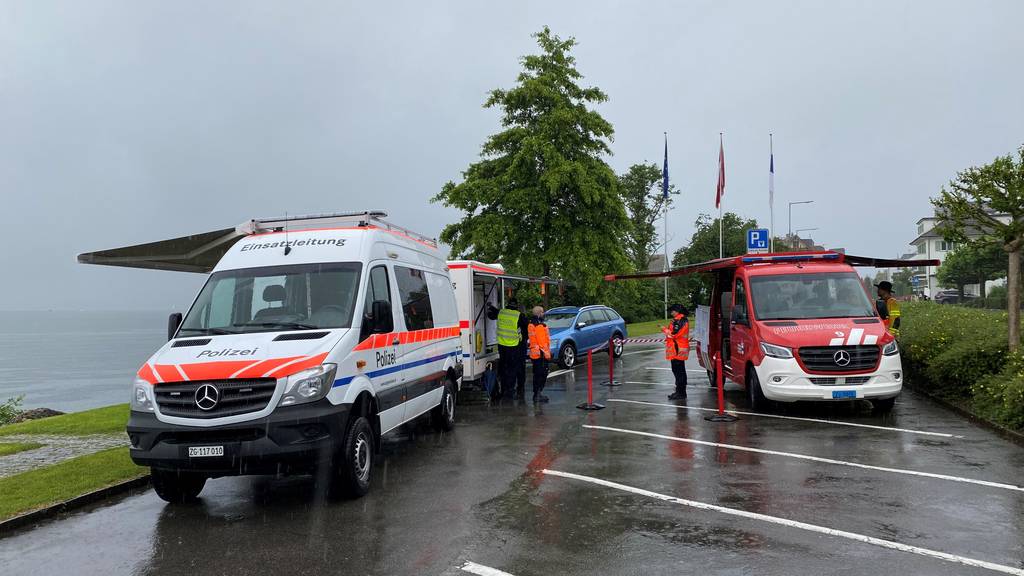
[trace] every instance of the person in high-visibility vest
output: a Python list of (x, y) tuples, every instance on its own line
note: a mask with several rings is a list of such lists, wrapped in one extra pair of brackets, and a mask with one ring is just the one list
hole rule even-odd
[(525, 345), (528, 338), (528, 322), (525, 317), (520, 311), (517, 300), (513, 298), (506, 301), (506, 307), (499, 311), (491, 306), (488, 317), (498, 320), (496, 329), (499, 353), (499, 375), (503, 395), (511, 397), (514, 391), (520, 398), (525, 397)]
[(550, 341), (550, 336), (548, 328), (544, 322), (544, 309), (540, 306), (534, 306), (533, 314), (528, 327), (529, 355), (532, 362), (533, 382), (532, 399), (534, 403), (547, 403), (550, 399), (541, 393), (545, 385), (548, 372), (548, 362), (551, 358)]
[(670, 361), (672, 371), (675, 378), (675, 392), (667, 397), (671, 400), (685, 400), (687, 396), (686, 388), (687, 384), (686, 361), (689, 355), (689, 328), (686, 308), (679, 304), (673, 304), (669, 309), (672, 320), (671, 324), (661, 329), (666, 336), (665, 344), (666, 348), (666, 359)]
[(886, 280), (874, 285), (877, 289), (878, 300), (876, 305), (879, 315), (882, 319), (889, 333), (895, 337), (899, 336), (901, 314), (898, 300), (893, 296), (892, 291), (893, 285)]

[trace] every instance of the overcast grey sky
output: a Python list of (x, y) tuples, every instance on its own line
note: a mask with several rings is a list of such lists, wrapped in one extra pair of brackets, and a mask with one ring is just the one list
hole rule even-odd
[(827, 245), (869, 255), (892, 256), (905, 250), (918, 218), (930, 214), (928, 200), (957, 170), (1009, 152), (1024, 142), (1024, 78), (1020, 66), (1024, 1), (912, 2), (428, 2), (66, 2), (4, 0), (0, 2), (0, 207), (7, 239), (0, 257), (0, 309), (179, 309), (189, 304), (202, 279), (196, 275), (78, 265), (75, 254), (230, 226), (251, 217), (368, 208), (386, 208), (397, 223), (434, 236), (457, 214), (427, 200), (476, 158), (484, 138), (498, 128), (498, 112), (480, 108), (488, 89), (513, 85), (520, 55), (536, 50), (530, 35), (548, 23), (557, 34), (577, 37), (579, 70), (611, 97), (601, 111), (617, 130), (610, 164), (620, 172), (634, 162), (661, 160), (663, 130), (669, 133), (671, 179), (683, 191), (670, 222), (673, 250), (687, 240), (698, 212), (713, 212), (718, 133), (724, 130), (728, 179), (725, 208), (767, 222), (768, 132), (776, 133), (776, 229), (785, 232), (787, 201), (816, 200), (794, 209), (794, 228), (819, 227), (813, 236)]

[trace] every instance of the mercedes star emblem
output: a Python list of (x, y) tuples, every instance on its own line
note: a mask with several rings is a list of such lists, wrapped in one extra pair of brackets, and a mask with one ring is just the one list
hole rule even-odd
[(845, 350), (839, 350), (834, 354), (833, 359), (836, 365), (841, 366), (846, 366), (850, 363), (851, 359), (849, 352)]
[(209, 411), (216, 407), (219, 401), (219, 392), (217, 388), (210, 384), (204, 384), (197, 389), (195, 395), (195, 403), (202, 411)]

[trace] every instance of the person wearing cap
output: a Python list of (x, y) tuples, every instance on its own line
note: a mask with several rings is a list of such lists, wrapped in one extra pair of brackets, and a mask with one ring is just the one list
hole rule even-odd
[(674, 304), (668, 308), (672, 318), (671, 324), (661, 329), (666, 336), (666, 359), (670, 361), (672, 371), (675, 378), (675, 392), (667, 397), (671, 400), (685, 400), (687, 396), (686, 388), (687, 384), (686, 361), (689, 355), (689, 328), (687, 318), (687, 311), (685, 307), (679, 304)]
[(550, 340), (549, 330), (544, 320), (544, 309), (540, 306), (535, 306), (532, 311), (533, 312), (528, 329), (529, 355), (532, 362), (533, 385), (532, 396), (533, 403), (547, 403), (550, 399), (541, 392), (545, 385), (548, 372), (548, 363), (551, 359)]
[(893, 285), (887, 281), (883, 281), (873, 285), (877, 288), (878, 299), (875, 306), (889, 333), (895, 337), (899, 337), (900, 319), (901, 316), (899, 303), (893, 295), (892, 292)]

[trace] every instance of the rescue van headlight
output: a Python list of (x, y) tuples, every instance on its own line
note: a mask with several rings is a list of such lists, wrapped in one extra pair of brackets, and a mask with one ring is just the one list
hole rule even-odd
[(788, 359), (794, 358), (793, 357), (792, 351), (788, 348), (771, 344), (765, 342), (761, 342), (760, 345), (762, 351), (765, 355), (773, 358)]
[(148, 412), (154, 412), (154, 405), (152, 393), (153, 386), (146, 381), (140, 378), (136, 378), (134, 382), (130, 405), (131, 411)]
[(284, 406), (312, 402), (319, 400), (326, 396), (333, 385), (337, 364), (329, 363), (299, 372), (288, 377), (283, 395), (278, 406)]
[(882, 350), (882, 354), (886, 356), (891, 356), (895, 355), (899, 353), (898, 346), (895, 339), (884, 346)]

